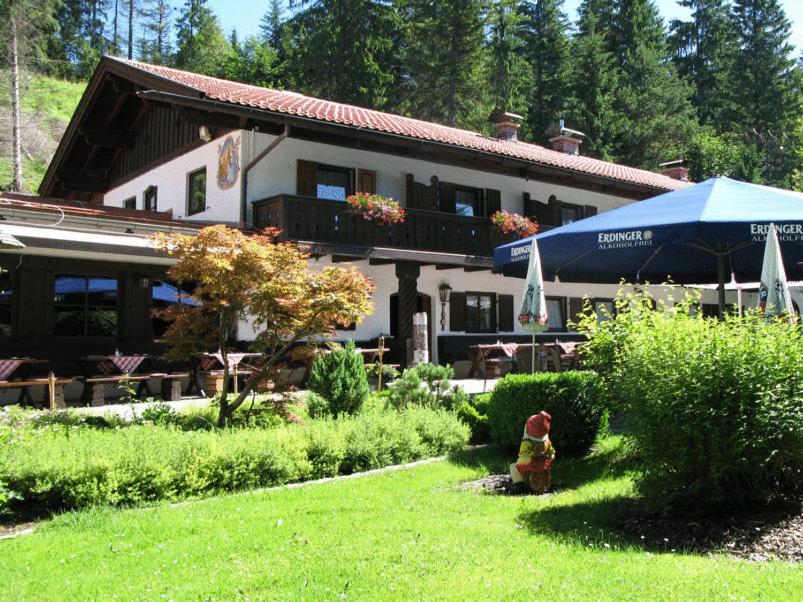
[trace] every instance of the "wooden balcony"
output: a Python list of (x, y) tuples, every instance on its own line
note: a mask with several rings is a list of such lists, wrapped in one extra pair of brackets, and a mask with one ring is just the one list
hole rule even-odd
[(514, 240), (512, 236), (500, 234), (492, 225), (488, 218), (468, 217), (441, 212), (407, 208), (405, 222), (398, 224), (379, 225), (366, 220), (351, 210), (344, 202), (288, 195), (277, 195), (253, 203), (253, 214), (254, 224), (257, 228), (274, 227), (281, 229), (281, 239), (341, 245), (345, 247), (387, 247), (430, 252), (491, 257), (495, 247)]

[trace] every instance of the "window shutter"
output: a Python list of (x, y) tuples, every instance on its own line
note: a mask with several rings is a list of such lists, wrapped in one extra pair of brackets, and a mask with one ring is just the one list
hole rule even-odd
[(359, 169), (357, 173), (357, 192), (363, 192), (372, 194), (376, 193), (376, 171)]
[(562, 226), (561, 205), (561, 201), (557, 199), (556, 195), (551, 195), (548, 201), (549, 209), (551, 213), (550, 225), (558, 226)]
[(465, 293), (452, 292), (451, 294), (449, 303), (450, 307), (450, 331), (465, 331), (466, 299)]
[(502, 294), (498, 296), (498, 315), (499, 331), (504, 332), (512, 332), (514, 329), (514, 299), (513, 295), (506, 295)]
[(440, 182), (439, 185), (439, 208), (441, 212), (456, 213), (455, 190), (455, 186), (453, 183), (445, 182)]
[(589, 217), (593, 216), (597, 214), (597, 207), (595, 206), (590, 205), (586, 205), (584, 209), (584, 217)]
[(499, 190), (489, 189), (485, 189), (485, 216), (490, 217), (494, 213), (501, 210), (501, 193)]
[(497, 318), (497, 295), (491, 295), (491, 301), (492, 305), (491, 310), (491, 332), (498, 332), (498, 326), (499, 322)]
[(583, 298), (571, 297), (569, 300), (569, 321), (573, 322), (577, 322), (581, 313), (583, 309)]
[(317, 163), (299, 159), (297, 162), (297, 196), (317, 197)]

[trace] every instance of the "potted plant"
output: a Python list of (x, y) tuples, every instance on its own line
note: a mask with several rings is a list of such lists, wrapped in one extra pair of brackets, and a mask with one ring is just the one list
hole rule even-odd
[(490, 219), (502, 234), (514, 234), (520, 238), (524, 238), (535, 235), (539, 229), (538, 224), (526, 217), (516, 213), (502, 210), (493, 213)]
[(358, 192), (346, 198), (346, 202), (355, 213), (361, 214), (364, 220), (376, 222), (381, 225), (396, 223), (403, 223), (405, 216), (405, 212), (396, 201), (390, 198), (386, 198), (379, 195), (371, 193)]

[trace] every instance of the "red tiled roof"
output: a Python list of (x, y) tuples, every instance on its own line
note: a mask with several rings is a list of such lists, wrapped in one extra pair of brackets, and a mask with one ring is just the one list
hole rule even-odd
[(153, 212), (120, 208), (77, 201), (69, 201), (62, 199), (44, 198), (24, 193), (0, 192), (0, 213), (4, 208), (43, 212), (62, 212), (66, 215), (81, 217), (150, 224), (156, 226), (169, 226), (191, 228), (199, 228), (205, 225), (185, 220), (172, 219), (172, 212)]
[(305, 96), (291, 92), (274, 90), (131, 60), (114, 59), (130, 66), (192, 88), (213, 100), (327, 122), (362, 128), (422, 140), (482, 151), (573, 171), (664, 190), (673, 190), (685, 187), (688, 183), (652, 172), (583, 156), (565, 154), (530, 143), (503, 141), (474, 132), (373, 110)]

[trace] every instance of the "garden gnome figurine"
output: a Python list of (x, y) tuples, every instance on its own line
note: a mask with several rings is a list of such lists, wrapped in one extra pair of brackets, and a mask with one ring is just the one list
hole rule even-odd
[(514, 487), (528, 486), (531, 491), (538, 494), (544, 493), (549, 489), (551, 482), (551, 466), (555, 456), (555, 451), (549, 438), (551, 415), (543, 410), (537, 414), (530, 416), (526, 423), (517, 461), (509, 467)]

